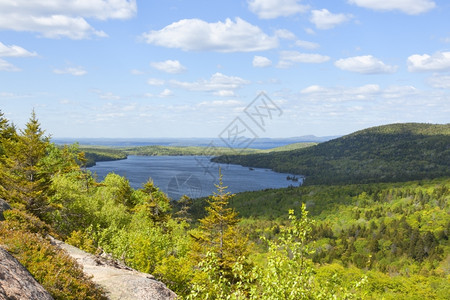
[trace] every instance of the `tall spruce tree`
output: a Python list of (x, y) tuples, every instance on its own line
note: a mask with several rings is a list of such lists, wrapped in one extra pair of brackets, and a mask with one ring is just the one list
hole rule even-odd
[(41, 168), (41, 161), (46, 156), (46, 152), (49, 145), (49, 137), (45, 136), (45, 131), (41, 129), (41, 126), (33, 109), (31, 116), (24, 129), (14, 138), (3, 139), (3, 145), (4, 153), (3, 158), (4, 172), (2, 181), (4, 197), (13, 204), (24, 206), (30, 212), (39, 217), (43, 217), (49, 208), (48, 203), (48, 195), (50, 183), (50, 175)]
[(209, 206), (206, 208), (207, 214), (204, 218), (199, 220), (201, 224), (196, 232), (192, 233), (192, 237), (194, 238), (193, 255), (197, 261), (202, 261), (209, 254), (213, 254), (217, 261), (217, 267), (222, 276), (226, 277), (230, 275), (234, 264), (239, 260), (247, 256), (249, 251), (248, 238), (241, 234), (237, 225), (239, 221), (237, 214), (234, 210), (228, 206), (230, 200), (234, 195), (226, 191), (227, 187), (223, 185), (222, 176), (220, 172), (219, 180), (219, 184), (216, 185), (217, 191), (209, 198), (208, 202)]

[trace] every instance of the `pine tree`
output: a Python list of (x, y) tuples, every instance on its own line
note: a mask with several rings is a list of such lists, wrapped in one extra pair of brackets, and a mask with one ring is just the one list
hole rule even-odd
[(158, 188), (154, 183), (152, 179), (149, 179), (143, 186), (143, 188), (139, 190), (146, 195), (143, 205), (149, 216), (155, 223), (162, 223), (167, 222), (170, 218), (170, 213), (171, 207), (170, 200), (167, 195)]
[(207, 215), (202, 219), (200, 219), (200, 225), (197, 231), (191, 234), (194, 239), (193, 254), (194, 258), (199, 262), (209, 254), (213, 254), (217, 261), (219, 273), (225, 277), (230, 274), (233, 266), (240, 258), (247, 256), (249, 250), (248, 239), (240, 233), (237, 224), (239, 221), (236, 211), (228, 206), (230, 200), (234, 195), (226, 191), (227, 186), (223, 186), (222, 175), (220, 172), (219, 180), (219, 184), (216, 185), (217, 191), (209, 198), (208, 202), (209, 206), (206, 207)]
[(41, 218), (49, 210), (48, 199), (48, 195), (50, 183), (50, 175), (42, 167), (42, 159), (46, 156), (47, 150), (50, 144), (49, 139), (41, 128), (40, 124), (36, 117), (34, 110), (24, 130), (20, 130), (20, 133), (14, 138), (5, 139), (3, 144), (4, 152), (3, 162), (5, 173), (3, 177), (2, 183), (4, 190), (4, 196), (9, 201), (18, 205), (22, 205), (30, 212)]

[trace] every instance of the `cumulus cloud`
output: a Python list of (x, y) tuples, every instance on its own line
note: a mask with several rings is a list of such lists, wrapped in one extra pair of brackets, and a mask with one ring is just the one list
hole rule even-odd
[(173, 93), (169, 88), (168, 90), (167, 88), (163, 90), (159, 95), (159, 97), (168, 97), (173, 95)]
[(137, 8), (135, 0), (51, 0), (44, 1), (35, 0), (17, 0), (13, 1), (0, 1), (0, 29), (8, 30), (38, 32), (42, 37), (53, 38), (67, 37), (73, 39), (84, 39), (94, 36), (98, 36), (102, 37), (107, 35), (102, 31), (96, 30), (85, 20), (90, 18), (99, 20), (118, 19), (127, 19), (132, 17), (136, 14)]
[(55, 69), (52, 71), (56, 74), (67, 74), (75, 76), (81, 76), (87, 74), (87, 71), (83, 69), (85, 68), (79, 67), (67, 67), (69, 68), (61, 69)]
[(234, 21), (227, 19), (223, 22), (209, 23), (199, 19), (184, 19), (169, 25), (160, 30), (153, 30), (142, 35), (143, 39), (150, 44), (171, 48), (177, 48), (186, 51), (206, 51), (229, 52), (246, 52), (268, 50), (278, 46), (278, 39), (267, 35), (259, 28), (237, 17)]
[(351, 57), (343, 59), (340, 59), (335, 62), (335, 66), (343, 70), (365, 74), (393, 73), (397, 70), (397, 66), (393, 66), (385, 64), (384, 62), (376, 58), (371, 55), (361, 56)]
[(407, 60), (408, 68), (409, 72), (419, 72), (434, 71), (438, 72), (445, 71), (450, 71), (450, 52), (437, 52), (432, 55), (426, 54), (421, 55), (417, 54), (409, 56)]
[(255, 67), (268, 67), (272, 65), (272, 61), (266, 57), (262, 56), (254, 56), (252, 64)]
[(17, 67), (6, 61), (2, 59), (0, 59), (0, 71), (4, 71), (15, 72), (20, 71), (20, 68)]
[(277, 29), (275, 33), (277, 37), (284, 39), (292, 40), (296, 39), (296, 38), (295, 34), (288, 30), (284, 29), (279, 29), (278, 31)]
[(301, 0), (248, 0), (249, 10), (256, 14), (259, 18), (264, 19), (273, 19), (278, 17), (285, 16), (284, 17), (300, 13), (306, 12), (309, 8), (309, 6), (300, 4)]
[(161, 71), (168, 73), (175, 74), (184, 72), (187, 69), (177, 60), (165, 60), (167, 61), (157, 62), (153, 62), (152, 61), (151, 66)]
[(320, 10), (312, 10), (310, 20), (318, 29), (329, 29), (333, 28), (342, 23), (349, 21), (352, 17), (352, 15), (348, 14), (334, 14), (327, 10), (327, 9), (324, 9)]
[(16, 45), (12, 45), (8, 46), (0, 42), (0, 57), (27, 57), (34, 56), (38, 55), (34, 52), (30, 52), (27, 50), (21, 47)]
[(321, 46), (318, 44), (313, 42), (301, 40), (297, 40), (295, 43), (296, 46), (307, 49), (312, 50), (319, 48)]
[(450, 75), (441, 75), (435, 74), (430, 78), (428, 80), (428, 84), (435, 88), (450, 89)]
[(209, 80), (200, 80), (193, 82), (185, 82), (173, 80), (169, 82), (176, 87), (183, 88), (187, 90), (194, 91), (202, 91), (211, 92), (218, 96), (234, 96), (234, 90), (235, 90), (249, 84), (249, 81), (236, 76), (228, 76), (221, 73), (214, 73)]
[(431, 0), (391, 0), (387, 1), (371, 0), (348, 0), (349, 3), (354, 4), (358, 6), (375, 10), (380, 11), (385, 11), (398, 10), (404, 13), (411, 15), (415, 15), (423, 13), (428, 11), (432, 9), (436, 6), (435, 2)]
[[(6, 45), (1, 42), (0, 43), (0, 57), (27, 57), (36, 56), (38, 55), (34, 52), (30, 52), (27, 50), (19, 46), (15, 45)], [(7, 61), (0, 59), (0, 71), (7, 71), (11, 72), (20, 71), (20, 68), (17, 67)]]
[(329, 60), (331, 58), (330, 57), (318, 54), (310, 53), (303, 53), (296, 51), (281, 51), (280, 56), (280, 60), (277, 66), (281, 68), (285, 68), (289, 67), (295, 63), (323, 63)]

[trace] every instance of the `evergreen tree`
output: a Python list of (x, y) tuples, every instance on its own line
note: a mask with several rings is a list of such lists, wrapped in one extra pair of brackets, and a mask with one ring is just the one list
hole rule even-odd
[(50, 175), (42, 166), (42, 159), (46, 156), (47, 150), (50, 144), (49, 137), (45, 136), (45, 131), (41, 129), (40, 123), (37, 119), (34, 110), (24, 130), (20, 130), (20, 133), (14, 138), (3, 139), (3, 147), (4, 151), (3, 162), (5, 172), (2, 179), (3, 195), (7, 200), (18, 205), (22, 205), (29, 211), (37, 216), (42, 217), (49, 210), (48, 199), (47, 199), (50, 183)]
[(217, 191), (209, 198), (208, 202), (209, 206), (206, 207), (207, 214), (204, 218), (199, 220), (200, 224), (199, 229), (190, 235), (194, 238), (193, 253), (193, 257), (199, 262), (209, 255), (213, 255), (216, 260), (218, 272), (220, 276), (231, 277), (233, 265), (248, 254), (248, 239), (241, 234), (237, 225), (239, 221), (237, 214), (232, 208), (228, 207), (230, 199), (234, 196), (230, 192), (226, 192), (227, 186), (223, 186), (222, 174), (219, 175), (219, 184), (216, 185)]
[[(142, 192), (146, 196), (142, 197), (143, 199), (143, 203), (141, 203), (141, 209), (144, 209), (147, 213), (148, 217), (155, 223), (162, 223), (167, 222), (170, 218), (170, 213), (171, 207), (170, 200), (167, 195), (158, 188), (154, 183), (152, 179), (150, 179), (142, 186), (144, 187), (138, 191)], [(135, 205), (133, 202), (131, 205)]]

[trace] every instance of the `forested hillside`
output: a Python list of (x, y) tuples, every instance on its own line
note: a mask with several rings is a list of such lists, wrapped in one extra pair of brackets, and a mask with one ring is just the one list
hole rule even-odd
[(303, 149), (277, 153), (230, 156), (223, 156), (212, 159), (216, 162), (228, 162), (246, 166), (270, 168), (276, 171), (298, 174), (306, 177), (305, 184), (335, 184), (406, 181), (418, 179), (433, 178), (450, 175), (450, 124), (442, 125), (411, 123), (380, 126), (367, 129), (336, 139)]
[(410, 182), (339, 185), (316, 185), (231, 195), (221, 181), (217, 183), (217, 192), (206, 199), (190, 199), (185, 196), (173, 202), (150, 180), (139, 189), (131, 188), (127, 179), (116, 174), (110, 174), (100, 183), (85, 169), (86, 157), (75, 145), (60, 148), (53, 144), (33, 114), (23, 130), (17, 130), (0, 114), (0, 196), (13, 208), (2, 213), (5, 220), (0, 221), (0, 244), (19, 260), (56, 299), (104, 299), (105, 295), (82, 272), (82, 268), (49, 241), (49, 234), (91, 253), (105, 253), (140, 271), (152, 274), (177, 293), (181, 299), (447, 299), (450, 292), (449, 275), (450, 177)]

